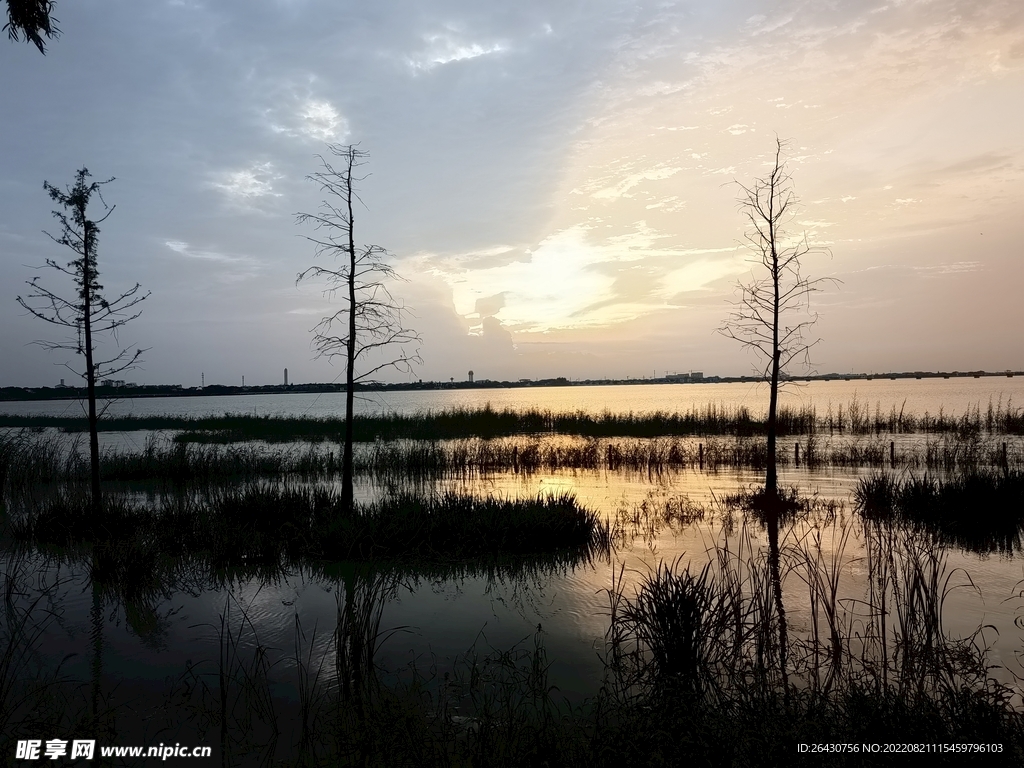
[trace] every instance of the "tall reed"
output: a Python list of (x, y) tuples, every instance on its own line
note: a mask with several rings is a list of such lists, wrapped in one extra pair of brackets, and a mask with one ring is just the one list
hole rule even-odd
[(866, 520), (887, 521), (932, 532), (941, 543), (983, 552), (998, 551), (1009, 553), (1020, 551), (1022, 544), (1021, 527), (1024, 523), (1024, 472), (1018, 469), (998, 471), (974, 469), (956, 473), (946, 478), (878, 473), (860, 480), (854, 494), (857, 510)]
[[(455, 408), (406, 414), (356, 414), (354, 427), (357, 442), (399, 439), (455, 439), (469, 437), (486, 438), (527, 434), (560, 434), (598, 437), (708, 436), (713, 435), (751, 436), (765, 433), (764, 419), (744, 406), (732, 407), (711, 403), (676, 412), (620, 413), (562, 412), (540, 409)], [(829, 406), (823, 415), (813, 406), (781, 406), (778, 415), (779, 435), (804, 435), (816, 432), (841, 433), (857, 435), (878, 434), (946, 433), (964, 436), (977, 433), (1024, 435), (1024, 409), (1014, 406), (1011, 401), (971, 405), (958, 415), (946, 414), (941, 407), (937, 414), (914, 414), (893, 405), (888, 412), (855, 399), (846, 405)], [(339, 417), (261, 416), (231, 413), (216, 417), (136, 416), (111, 417), (100, 421), (101, 430), (119, 432), (172, 430), (180, 432), (180, 440), (196, 442), (230, 442), (340, 439), (345, 421)], [(52, 428), (79, 433), (88, 429), (85, 418), (57, 416), (21, 416), (0, 414), (0, 428), (37, 429)]]

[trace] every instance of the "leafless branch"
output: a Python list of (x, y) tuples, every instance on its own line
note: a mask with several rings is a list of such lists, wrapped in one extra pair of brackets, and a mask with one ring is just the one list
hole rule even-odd
[(365, 164), (368, 154), (354, 146), (329, 145), (330, 153), (341, 160), (337, 169), (324, 156), (317, 156), (322, 169), (306, 177), (318, 186), (324, 198), (317, 213), (296, 213), (296, 223), (311, 228), (314, 233), (302, 236), (313, 245), (314, 258), (320, 262), (298, 273), (296, 281), (313, 280), (323, 281), (322, 294), (329, 300), (340, 299), (341, 306), (313, 327), (311, 345), (317, 358), (342, 359), (346, 367), (346, 424), (343, 457), (342, 502), (346, 507), (352, 505), (352, 427), (355, 384), (386, 368), (407, 372), (421, 360), (417, 350), (410, 353), (407, 348), (420, 342), (420, 336), (405, 326), (406, 308), (392, 295), (388, 284), (401, 279), (387, 261), (388, 251), (377, 245), (356, 245), (354, 230), (354, 203), (361, 203), (355, 188), (367, 176), (357, 176), (354, 170)]
[(751, 263), (764, 271), (749, 282), (737, 284), (739, 299), (732, 303), (735, 308), (718, 332), (739, 342), (763, 360), (765, 379), (770, 381), (776, 358), (779, 364), (778, 374), (784, 374), (787, 365), (800, 358), (810, 367), (809, 352), (820, 340), (807, 338), (807, 333), (818, 317), (810, 311), (811, 295), (840, 282), (832, 277), (809, 279), (801, 273), (802, 259), (815, 253), (831, 254), (829, 248), (810, 245), (804, 232), (799, 238), (792, 238), (787, 231), (799, 202), (792, 187), (792, 179), (783, 157), (786, 143), (777, 139), (774, 160), (770, 171), (749, 185), (738, 183), (740, 191), (737, 202), (748, 224), (745, 240), (751, 252)]

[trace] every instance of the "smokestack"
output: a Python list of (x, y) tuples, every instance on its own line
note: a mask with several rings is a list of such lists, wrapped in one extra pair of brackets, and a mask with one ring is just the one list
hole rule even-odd
[(284, 385), (287, 386), (288, 384), (288, 370), (286, 367), (284, 370)]

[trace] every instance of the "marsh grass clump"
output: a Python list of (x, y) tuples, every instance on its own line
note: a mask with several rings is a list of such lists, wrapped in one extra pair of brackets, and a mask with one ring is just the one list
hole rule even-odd
[(73, 546), (77, 543), (131, 538), (151, 525), (150, 516), (144, 506), (117, 494), (105, 501), (101, 515), (90, 514), (88, 489), (83, 482), (60, 484), (48, 492), (30, 497), (21, 497), (12, 503), (8, 515), (8, 530), (17, 539), (55, 546)]
[(594, 512), (580, 506), (572, 493), (514, 500), (471, 497), (448, 492), (428, 499), (418, 496), (403, 495), (387, 498), (362, 512), (365, 519), (375, 521), (382, 528), (367, 542), (371, 552), (378, 550), (414, 551), (428, 558), (440, 555), (459, 559), (477, 557), (494, 552), (511, 555), (521, 555), (563, 549), (591, 548), (595, 551), (608, 549), (608, 528)]
[(203, 446), (186, 443), (159, 443), (151, 438), (140, 453), (129, 453), (118, 451), (105, 451), (101, 456), (101, 476), (108, 481), (138, 481), (155, 480), (176, 485), (192, 485), (222, 480), (242, 480), (260, 477), (278, 477), (288, 474), (306, 475), (315, 474), (327, 474), (336, 469), (332, 454), (315, 451), (311, 448), (302, 454), (263, 450), (259, 445), (229, 446)]
[[(684, 754), (689, 761), (751, 765), (799, 764), (803, 758), (793, 752), (795, 742), (958, 741), (976, 729), (987, 740), (1001, 742), (1010, 763), (1024, 755), (1024, 716), (1011, 702), (1011, 690), (991, 680), (980, 632), (963, 639), (951, 638), (943, 627), (943, 610), (948, 595), (958, 588), (973, 589), (969, 577), (947, 567), (945, 553), (934, 543), (892, 526), (872, 529), (868, 538), (868, 593), (864, 601), (842, 600), (841, 576), (848, 526), (832, 530), (837, 539), (824, 546), (820, 533), (789, 544), (782, 553), (790, 575), (783, 590), (788, 602), (810, 602), (812, 630), (785, 638), (778, 630), (769, 557), (742, 532), (734, 549), (725, 541), (710, 550), (710, 563), (695, 567), (680, 558), (641, 576), (628, 596), (621, 573), (609, 591), (611, 611), (607, 657), (606, 712), (614, 712), (597, 731), (597, 740), (620, 759), (647, 762)], [(842, 764), (875, 764), (876, 756), (847, 755)]]
[(245, 563), (270, 565), (304, 560), (456, 560), (486, 557), (517, 557), (563, 551), (592, 554), (607, 550), (610, 544), (609, 526), (569, 494), (522, 499), (479, 498), (450, 492), (426, 496), (406, 492), (389, 495), (375, 503), (347, 510), (333, 487), (254, 482), (229, 487), (218, 486), (189, 494), (165, 494), (155, 505), (112, 493), (100, 515), (84, 514), (88, 507), (84, 486), (66, 486), (21, 508), (8, 522), (16, 538), (53, 546), (74, 546), (84, 543), (130, 549), (136, 554), (121, 554), (128, 560), (142, 558), (153, 563), (163, 557), (202, 556), (219, 567)]
[(825, 498), (816, 493), (810, 495), (802, 493), (796, 485), (783, 485), (778, 488), (775, 496), (767, 495), (763, 486), (755, 486), (724, 495), (716, 500), (723, 513), (727, 515), (735, 512), (742, 513), (744, 517), (756, 520), (760, 525), (765, 525), (769, 512), (776, 514), (780, 522), (791, 523), (799, 518), (805, 521), (827, 526), (833, 524), (845, 507), (844, 501), (832, 498)]
[[(215, 660), (188, 662), (184, 671), (172, 681), (167, 699), (169, 716), (176, 714), (194, 729), (194, 740), (216, 744), (225, 764), (240, 764), (235, 760), (253, 760), (257, 764), (265, 764), (271, 760), (282, 737), (280, 706), (273, 694), (271, 675), (276, 663), (271, 656), (271, 649), (261, 640), (251, 615), (251, 608), (229, 592), (216, 622), (205, 627), (216, 640), (217, 656)], [(167, 723), (169, 728), (181, 727), (181, 720)], [(296, 655), (301, 650), (296, 636)]]
[(664, 498), (651, 490), (639, 504), (622, 504), (617, 508), (610, 524), (610, 537), (616, 547), (628, 547), (638, 538), (642, 538), (649, 547), (654, 547), (657, 536), (667, 528), (675, 532), (708, 518), (710, 509), (692, 500), (687, 495), (675, 495)]
[(70, 479), (88, 477), (88, 464), (77, 451), (75, 442), (69, 448), (67, 441), (54, 434), (45, 435), (29, 430), (21, 430), (14, 432), (0, 433), (0, 490), (28, 491), (39, 485), (64, 481)]
[[(722, 405), (710, 404), (683, 412), (625, 413), (556, 412), (534, 408), (518, 410), (492, 408), (489, 404), (479, 408), (454, 408), (410, 414), (356, 414), (352, 423), (356, 442), (372, 442), (376, 440), (440, 440), (476, 437), (484, 439), (517, 435), (540, 435), (559, 434), (589, 437), (639, 437), (721, 435), (749, 436), (764, 433), (764, 422), (745, 407), (728, 408)], [(339, 440), (344, 431), (344, 419), (335, 417), (299, 417), (241, 414), (226, 414), (218, 417), (132, 416), (113, 417), (99, 421), (101, 431), (123, 432), (172, 430), (179, 432), (175, 439), (181, 442), (226, 443), (260, 440), (268, 442)], [(0, 415), (0, 428), (53, 428), (68, 432), (81, 432), (87, 429), (86, 419), (73, 417)], [(780, 408), (779, 423), (780, 434), (802, 434), (815, 429), (818, 419), (813, 408)]]
[[(714, 403), (692, 407), (686, 412), (621, 413), (559, 412), (534, 408), (516, 410), (492, 408), (489, 404), (475, 408), (453, 408), (409, 414), (355, 414), (353, 426), (355, 442), (401, 440), (453, 440), (474, 437), (485, 439), (523, 435), (571, 435), (597, 438), (612, 437), (627, 438), (720, 436), (749, 437), (765, 435), (765, 420), (744, 406), (730, 407)], [(977, 404), (958, 415), (946, 414), (941, 408), (937, 414), (913, 414), (893, 405), (888, 413), (855, 399), (846, 405), (830, 406), (822, 415), (812, 406), (780, 406), (777, 415), (778, 436), (812, 435), (825, 433), (857, 436), (911, 434), (949, 435), (964, 439), (980, 435), (1024, 435), (1024, 409), (1003, 402), (989, 403), (985, 411)], [(219, 416), (117, 416), (99, 420), (98, 429), (109, 432), (175, 431), (177, 442), (198, 443), (277, 442), (339, 440), (344, 433), (344, 419), (336, 417), (230, 414)], [(0, 414), (0, 428), (23, 430), (56, 429), (70, 434), (87, 431), (88, 421), (84, 417)]]
[[(743, 643), (743, 623), (737, 611), (736, 594), (716, 587), (709, 562), (696, 574), (678, 567), (678, 561), (669, 565), (661, 563), (653, 574), (643, 580), (633, 599), (620, 604), (621, 596), (613, 598), (613, 624), (616, 640), (621, 644), (623, 636), (630, 636), (634, 644), (633, 654), (646, 650), (649, 656), (641, 660), (635, 658), (632, 685), (642, 684), (668, 693), (710, 697), (721, 684), (720, 676), (732, 670), (720, 669), (722, 661), (732, 661), (737, 644)], [(622, 663), (621, 650), (617, 655)]]
[(331, 491), (315, 490), (252, 487), (244, 497), (226, 496), (217, 507), (226, 522), (241, 514), (267, 520), (284, 513), (285, 522), (272, 535), (279, 541), (299, 541), (306, 554), (329, 560), (366, 559), (370, 560), (413, 559), (468, 559), (491, 555), (514, 556), (568, 549), (597, 550), (607, 547), (607, 528), (593, 512), (579, 506), (571, 494), (523, 499), (478, 498), (449, 492), (432, 496), (398, 493), (347, 514)]
[[(485, 476), (501, 473), (530, 474), (545, 471), (607, 471), (656, 475), (687, 470), (714, 472), (735, 468), (763, 469), (768, 459), (765, 439), (745, 436), (590, 437), (549, 434), (486, 438), (377, 440), (356, 444), (353, 468), (358, 475), (381, 480)], [(329, 440), (280, 446), (260, 441), (240, 444), (181, 442), (151, 434), (140, 451), (104, 449), (99, 459), (102, 482), (135, 484), (138, 490), (182, 489), (259, 480), (328, 480), (340, 477), (343, 456), (336, 443)], [(1020, 469), (1024, 458), (1021, 442), (977, 435), (965, 438), (950, 435), (899, 444), (878, 436), (825, 438), (813, 433), (781, 445), (777, 465), (816, 470), (828, 467), (920, 468), (948, 472), (989, 467)], [(74, 438), (21, 431), (0, 435), (0, 478), (6, 493), (28, 494), (66, 482), (81, 482), (89, 477), (89, 467)]]
[(10, 760), (16, 739), (38, 738), (40, 733), (69, 732), (86, 723), (85, 704), (79, 684), (64, 672), (66, 658), (55, 665), (45, 663), (39, 649), (44, 639), (61, 621), (60, 611), (56, 606), (56, 596), (66, 585), (67, 577), (38, 568), (38, 558), (24, 549), (5, 547), (3, 553), (2, 598), (0, 629), (0, 747)]
[(899, 524), (923, 527), (935, 533), (943, 543), (981, 552), (999, 551), (1010, 553), (1021, 550), (1021, 527), (1024, 522), (1024, 471), (1007, 469), (1003, 471), (964, 471), (947, 478), (908, 475), (900, 477), (883, 473), (860, 479), (855, 492), (855, 503), (860, 514), (868, 521), (891, 521)]

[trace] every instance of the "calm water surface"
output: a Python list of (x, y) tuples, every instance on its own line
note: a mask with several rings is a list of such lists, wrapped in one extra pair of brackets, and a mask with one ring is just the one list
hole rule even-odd
[[(410, 663), (442, 673), (471, 648), (482, 654), (520, 644), (530, 649), (538, 624), (543, 630), (554, 686), (573, 702), (595, 694), (601, 683), (601, 654), (608, 623), (608, 589), (622, 566), (629, 586), (662, 561), (682, 557), (700, 565), (715, 542), (766, 548), (765, 537), (756, 525), (728, 518), (716, 500), (764, 481), (759, 473), (744, 471), (710, 473), (687, 471), (654, 475), (600, 471), (567, 471), (446, 481), (470, 492), (513, 497), (570, 491), (585, 505), (610, 518), (620, 509), (684, 494), (713, 508), (710, 518), (677, 531), (663, 530), (649, 541), (639, 538), (607, 559), (556, 572), (542, 572), (513, 579), (478, 576), (436, 580), (406, 576), (383, 610), (382, 629), (402, 628), (382, 646), (377, 660), (392, 671)], [(190, 661), (212, 671), (219, 651), (217, 629), (227, 612), (237, 620), (243, 607), (251, 623), (244, 644), (269, 646), (277, 663), (272, 673), (281, 695), (288, 700), (295, 674), (296, 615), (317, 653), (329, 653), (328, 642), (337, 622), (338, 581), (300, 568), (274, 579), (231, 581), (221, 587), (168, 585), (163, 595), (141, 607), (110, 603), (104, 606), (103, 676), (112, 701), (138, 704), (164, 694)], [(471, 406), (600, 411), (683, 411), (713, 403), (761, 410), (766, 392), (758, 386), (709, 384), (463, 390), (393, 393), (359, 404), (364, 411), (384, 409), (409, 412)], [(1018, 555), (981, 555), (951, 549), (945, 568), (953, 588), (946, 604), (946, 630), (965, 637), (985, 624), (995, 677), (1009, 684), (1022, 672), (1019, 585), (1024, 576), (1024, 560)], [(993, 402), (1024, 404), (1024, 379), (989, 378), (956, 380), (816, 382), (792, 388), (783, 402), (814, 405), (820, 412), (854, 400), (885, 412), (894, 407), (917, 413), (958, 413)], [(53, 661), (73, 652), (64, 671), (80, 680), (89, 680), (92, 595), (86, 568), (34, 555), (37, 571), (65, 579), (53, 602), (61, 620), (51, 626), (39, 650)], [(822, 547), (830, 556), (844, 527), (851, 529), (842, 560), (842, 595), (852, 606), (866, 594), (864, 532), (851, 509), (851, 494), (862, 471), (800, 471), (791, 467), (782, 471), (782, 482), (842, 503), (837, 518), (824, 531)], [(225, 412), (324, 416), (341, 414), (342, 396), (303, 394), (231, 397), (157, 398), (117, 402), (116, 413), (219, 415)], [(809, 626), (806, 592), (797, 572), (786, 579), (793, 632), (806, 632)], [(73, 413), (77, 403), (0, 403), (0, 410), (10, 413)], [(803, 523), (790, 530), (787, 546), (798, 547), (812, 529)]]
[[(715, 543), (730, 540), (732, 548), (745, 535), (756, 549), (768, 546), (759, 527), (734, 516), (730, 522), (720, 507), (708, 520), (676, 531), (663, 530), (650, 541), (640, 537), (614, 553), (612, 558), (553, 573), (545, 572), (516, 579), (473, 577), (442, 580), (404, 578), (396, 596), (384, 608), (383, 628), (404, 627), (382, 647), (379, 662), (393, 670), (415, 659), (421, 669), (435, 665), (442, 670), (475, 644), (478, 651), (505, 650), (524, 639), (531, 646), (533, 632), (541, 624), (552, 665), (553, 681), (564, 695), (576, 701), (596, 693), (602, 669), (599, 657), (608, 623), (608, 587), (622, 564), (629, 584), (664, 560), (684, 556), (700, 566)], [(314, 628), (325, 642), (336, 625), (338, 583), (299, 569), (270, 581), (246, 580), (215, 589), (169, 587), (164, 597), (133, 610), (151, 617), (149, 622), (131, 618), (123, 605), (106, 607), (105, 670), (112, 682), (121, 676), (163, 684), (189, 661), (217, 658), (217, 627), (227, 608), (237, 617), (244, 606), (261, 643), (279, 650), (281, 679), (289, 678), (297, 614), (308, 632)], [(530, 476), (503, 475), (469, 482), (447, 482), (472, 492), (514, 497), (570, 491), (585, 505), (611, 518), (617, 509), (684, 494), (715, 509), (715, 499), (763, 481), (759, 473), (744, 471), (707, 474), (689, 470), (651, 478), (646, 474), (599, 472), (540, 473)], [(953, 584), (963, 583), (946, 604), (946, 628), (954, 635), (967, 636), (984, 624), (993, 625), (991, 662), (1008, 668), (996, 676), (1013, 683), (1009, 670), (1020, 673), (1021, 632), (1013, 624), (1024, 606), (1012, 600), (1024, 575), (1024, 560), (1017, 556), (950, 551), (946, 570)], [(823, 549), (830, 557), (837, 531), (852, 527), (843, 565), (843, 598), (863, 599), (866, 589), (862, 530), (848, 504), (859, 473), (783, 470), (781, 481), (844, 502), (835, 525), (825, 529)], [(62, 617), (60, 631), (50, 636), (47, 647), (56, 657), (81, 644), (65, 669), (87, 679), (91, 596), (85, 567), (58, 568), (69, 580), (58, 601)], [(805, 591), (797, 575), (788, 578), (794, 632), (808, 626)], [(795, 547), (810, 528), (799, 525), (790, 532), (788, 542)]]
[[(357, 400), (357, 411), (411, 413), (461, 407), (528, 408), (549, 409), (555, 412), (582, 410), (596, 415), (606, 410), (617, 413), (682, 412), (712, 404), (731, 408), (745, 406), (758, 415), (767, 409), (767, 388), (764, 384), (731, 383), (600, 386), (526, 387), (502, 389), (469, 389), (368, 393)], [(884, 413), (905, 408), (907, 413), (962, 414), (969, 408), (987, 408), (989, 403), (1024, 405), (1024, 377), (989, 377), (957, 379), (822, 381), (792, 384), (784, 388), (781, 403), (793, 406), (812, 405), (823, 415), (830, 407), (847, 406), (854, 401), (874, 412), (876, 407)], [(344, 395), (340, 393), (321, 394), (281, 394), (196, 397), (138, 398), (113, 402), (108, 413), (112, 415), (222, 415), (226, 413), (323, 417), (344, 415)], [(35, 402), (0, 402), (0, 413), (64, 415), (85, 413), (78, 401), (43, 401)]]

